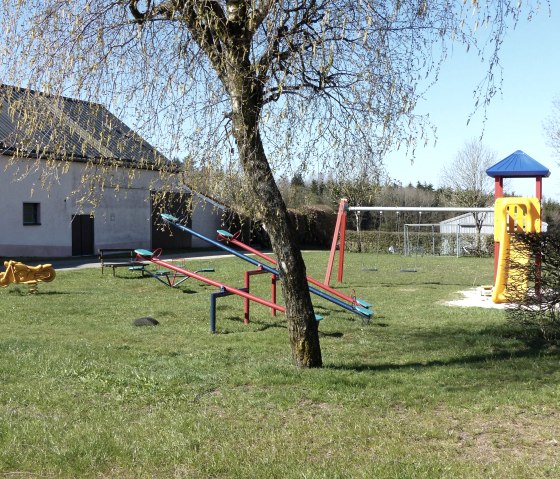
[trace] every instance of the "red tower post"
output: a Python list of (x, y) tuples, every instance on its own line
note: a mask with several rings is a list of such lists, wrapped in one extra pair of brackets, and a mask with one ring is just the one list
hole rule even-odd
[[(499, 176), (495, 176), (495, 200), (499, 198), (503, 197), (503, 177)], [(496, 280), (498, 265), (498, 260), (500, 248), (500, 242), (496, 241), (494, 243), (494, 285)], [(494, 220), (495, 222), (495, 217)]]

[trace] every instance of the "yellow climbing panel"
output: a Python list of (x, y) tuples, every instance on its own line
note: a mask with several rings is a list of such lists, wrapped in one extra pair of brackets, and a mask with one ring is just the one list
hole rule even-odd
[(511, 198), (503, 197), (496, 200), (495, 204), (494, 227), (494, 239), (500, 243), (497, 272), (492, 298), (494, 303), (509, 303), (516, 295), (520, 301), (527, 291), (527, 277), (513, 277), (509, 272), (508, 262), (512, 261), (521, 264), (528, 264), (530, 259), (529, 252), (524, 248), (512, 243), (510, 238), (516, 233), (533, 233), (541, 231), (540, 201), (536, 198), (517, 197)]

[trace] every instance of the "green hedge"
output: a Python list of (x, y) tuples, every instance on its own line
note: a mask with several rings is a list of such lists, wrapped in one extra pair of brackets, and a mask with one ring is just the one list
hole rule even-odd
[(324, 206), (305, 206), (298, 210), (290, 209), (289, 212), (292, 222), (296, 230), (297, 240), (301, 246), (314, 247), (330, 247), (331, 245), (337, 217), (335, 212), (331, 208)]
[[(337, 217), (331, 208), (324, 206), (306, 206), (298, 210), (292, 209), (288, 210), (289, 215), (296, 232), (296, 239), (301, 247), (322, 248), (327, 248), (331, 246), (332, 241), (332, 237), (335, 227)], [(251, 243), (260, 245), (263, 247), (270, 247), (270, 240), (260, 221), (249, 222), (251, 223), (250, 239)]]

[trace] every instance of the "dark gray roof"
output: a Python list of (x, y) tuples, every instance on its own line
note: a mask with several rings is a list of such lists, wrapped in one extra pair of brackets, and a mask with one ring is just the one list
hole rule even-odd
[(166, 158), (147, 142), (103, 106), (99, 104), (65, 97), (53, 96), (22, 88), (0, 85), (0, 153), (17, 154), (30, 157), (45, 156), (68, 160), (118, 160), (140, 166), (147, 166), (156, 163), (167, 162)]

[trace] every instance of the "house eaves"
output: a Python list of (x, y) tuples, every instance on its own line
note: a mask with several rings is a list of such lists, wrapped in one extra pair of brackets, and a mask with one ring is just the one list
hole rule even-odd
[(117, 164), (121, 166), (145, 169), (160, 169), (165, 168), (176, 169), (176, 166), (156, 149), (100, 104), (63, 97), (57, 97), (26, 89), (4, 85), (0, 85), (0, 146), (3, 154), (16, 155), (25, 158), (46, 158), (58, 160)]
[[(29, 160), (44, 159), (85, 163), (103, 164), (125, 168), (179, 173), (181, 169), (179, 165), (171, 161), (114, 115), (101, 104), (64, 97), (57, 97), (32, 90), (0, 84), (0, 154)], [(218, 209), (227, 210), (228, 208), (216, 200), (185, 186), (187, 191)]]

